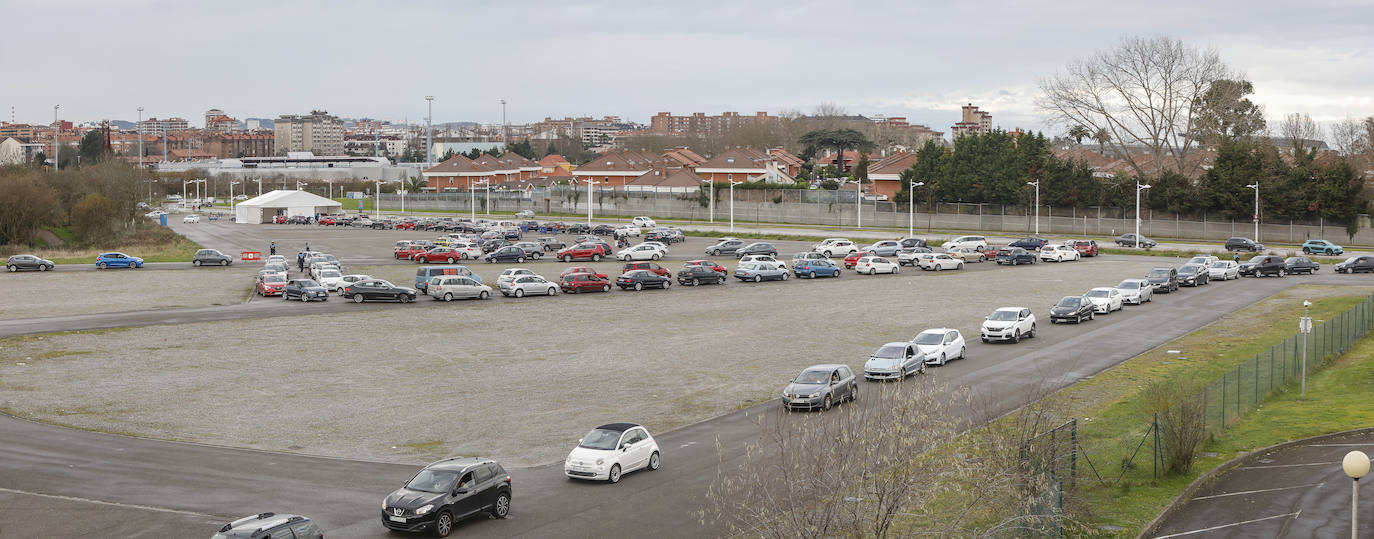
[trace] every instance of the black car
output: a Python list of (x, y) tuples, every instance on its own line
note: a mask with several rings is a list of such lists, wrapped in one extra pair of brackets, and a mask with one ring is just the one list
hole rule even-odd
[(320, 529), (311, 519), (298, 515), (265, 512), (226, 523), (211, 539), (263, 539), (285, 537), (293, 537), (297, 539), (324, 539)]
[(428, 531), (437, 537), (446, 537), (452, 532), (454, 524), (460, 520), (484, 512), (497, 519), (505, 519), (509, 514), (512, 498), (511, 478), (501, 465), (492, 459), (476, 457), (454, 457), (429, 464), (400, 488), (384, 497), (381, 519), (382, 523), (389, 530), (412, 532)]
[(484, 253), (489, 253), (504, 247), (512, 245), (511, 242), (503, 238), (495, 238), (493, 239), (485, 240), (479, 245)]
[(283, 300), (298, 299), (304, 302), (316, 300), (327, 301), (329, 291), (312, 279), (292, 279), (287, 281), (282, 293)]
[(739, 240), (725, 240), (707, 247), (704, 252), (708, 255), (713, 256), (718, 256), (722, 254), (734, 254), (740, 249), (746, 246), (746, 242)]
[(1118, 245), (1124, 247), (1134, 247), (1138, 245), (1144, 248), (1152, 248), (1158, 246), (1156, 241), (1143, 236), (1138, 236), (1132, 233), (1127, 233), (1118, 237), (1113, 241)]
[(1151, 269), (1146, 276), (1146, 280), (1153, 288), (1153, 292), (1168, 293), (1179, 289), (1179, 285), (1177, 271), (1173, 268), (1161, 267)]
[(615, 227), (607, 224), (600, 224), (590, 228), (590, 233), (599, 236), (609, 236), (614, 235)]
[(1227, 251), (1245, 251), (1256, 252), (1264, 250), (1264, 245), (1248, 238), (1238, 237), (1232, 237), (1225, 241), (1224, 246)]
[(672, 281), (670, 277), (662, 276), (648, 270), (632, 270), (617, 277), (615, 284), (623, 290), (628, 289), (641, 290), (646, 287), (655, 287), (666, 289), (670, 287)]
[(523, 263), (527, 258), (524, 250), (518, 247), (510, 246), (505, 246), (491, 252), (484, 256), (485, 261), (489, 263), (493, 263), (497, 261), (514, 261), (518, 263)]
[(1008, 247), (1017, 247), (1031, 251), (1038, 250), (1048, 243), (1048, 240), (1033, 236), (1029, 236), (1015, 241), (1008, 244)]
[(358, 281), (346, 287), (341, 295), (345, 298), (350, 299), (357, 303), (361, 303), (366, 300), (377, 301), (397, 301), (403, 303), (407, 303), (415, 300), (417, 295), (416, 290), (410, 288), (397, 286), (383, 280), (374, 279)]
[(1362, 272), (1369, 273), (1374, 273), (1374, 257), (1368, 256), (1351, 256), (1344, 261), (1336, 265), (1334, 270), (1338, 273), (1358, 273)]
[(536, 239), (542, 245), (544, 250), (551, 252), (563, 249), (567, 246), (564, 242), (554, 237), (540, 237)]
[(680, 243), (685, 242), (685, 236), (679, 229), (666, 229), (659, 232), (659, 241), (660, 241), (666, 244)]
[(209, 264), (224, 266), (230, 266), (233, 261), (232, 257), (214, 249), (200, 249), (193, 256), (192, 264), (197, 267)]
[(571, 234), (591, 234), (591, 227), (586, 224), (580, 223), (575, 223), (567, 225), (565, 232)]
[(1009, 247), (998, 250), (995, 262), (999, 265), (1007, 264), (1011, 265), (1028, 264), (1033, 264), (1037, 262), (1038, 258), (1035, 253), (1031, 252), (1019, 247)]
[(918, 247), (922, 248), (929, 247), (925, 240), (918, 238), (905, 238), (899, 241), (900, 248), (911, 248)]
[(682, 285), (696, 286), (702, 284), (725, 284), (726, 280), (725, 274), (715, 271), (712, 267), (697, 265), (695, 266), (686, 266), (678, 272), (677, 279), (678, 283)]
[(1084, 320), (1093, 320), (1095, 311), (1092, 301), (1082, 296), (1066, 296), (1050, 308), (1050, 323), (1066, 322), (1072, 320), (1076, 323), (1080, 323)]
[(1285, 273), (1291, 275), (1300, 273), (1307, 274), (1312, 274), (1318, 271), (1322, 265), (1305, 257), (1298, 256), (1285, 259)]
[(1186, 264), (1177, 269), (1176, 277), (1180, 286), (1187, 286), (1194, 287), (1208, 284), (1210, 275), (1208, 269), (1204, 266), (1200, 264)]
[(756, 242), (735, 250), (734, 255), (738, 258), (748, 255), (769, 255), (776, 258), (778, 253), (777, 249), (770, 243)]
[(1255, 276), (1257, 277), (1266, 275), (1279, 276), (1283, 276), (1286, 268), (1284, 259), (1282, 257), (1270, 255), (1262, 255), (1255, 257), (1239, 265), (1239, 274), (1242, 276)]
[(43, 259), (33, 255), (22, 254), (8, 257), (6, 265), (6, 269), (11, 272), (23, 270), (49, 271), (54, 269), (55, 265), (51, 260)]

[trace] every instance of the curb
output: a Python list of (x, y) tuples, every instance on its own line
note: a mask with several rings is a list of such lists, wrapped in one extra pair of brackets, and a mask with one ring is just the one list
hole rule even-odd
[(1197, 490), (1209, 484), (1224, 473), (1262, 455), (1292, 447), (1353, 435), (1368, 434), (1374, 433), (1374, 426), (1326, 434), (1284, 442), (1252, 451), (1229, 460), (1204, 473), (1193, 481), (1158, 515), (1140, 531), (1136, 539), (1148, 539), (1167, 517), (1171, 516), (1184, 503), (1190, 500)]

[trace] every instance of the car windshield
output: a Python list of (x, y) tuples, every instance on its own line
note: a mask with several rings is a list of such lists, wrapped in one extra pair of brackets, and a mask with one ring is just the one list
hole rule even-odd
[(600, 450), (614, 450), (619, 442), (622, 432), (603, 429), (594, 429), (579, 442), (579, 447)]
[(1058, 302), (1055, 306), (1062, 307), (1077, 307), (1080, 302), (1079, 298), (1075, 297), (1065, 297)]
[(1190, 274), (1197, 273), (1201, 267), (1193, 265), (1186, 265), (1178, 269), (1178, 274)]
[(1343, 262), (1346, 263), (1352, 263), (1356, 262), (1359, 258), (1358, 256), (1353, 256), (1348, 258)]
[(923, 332), (916, 337), (913, 342), (919, 345), (930, 345), (941, 344), (943, 341), (944, 332)]
[(1108, 297), (1109, 295), (1108, 291), (1095, 289), (1087, 292), (1086, 296), (1092, 298), (1099, 298)]
[(826, 370), (808, 370), (802, 372), (793, 383), (804, 384), (822, 384), (828, 382), (832, 373)]
[(873, 356), (871, 357), (883, 359), (899, 359), (904, 357), (906, 348), (905, 346), (897, 346), (884, 346), (871, 355)]
[(1254, 263), (1257, 264), (1265, 260), (1266, 256), (1256, 256), (1249, 260), (1250, 263)]
[(1169, 270), (1165, 269), (1156, 269), (1150, 271), (1148, 275), (1149, 278), (1167, 278), (1169, 275)]
[(1120, 283), (1117, 287), (1119, 289), (1138, 289), (1141, 284), (1135, 281), (1128, 280)]
[(313, 280), (305, 279), (307, 280), (302, 280), (298, 281), (299, 286), (304, 287), (316, 287), (320, 286)]
[(1209, 260), (1208, 259), (1207, 257), (1200, 256), (1192, 258), (1189, 262), (1192, 263), (1205, 263)]
[(1228, 264), (1224, 261), (1218, 261), (1213, 263), (1212, 263), (1211, 267), (1214, 268), (1223, 269), (1221, 268), (1226, 268)]
[(756, 270), (760, 267), (756, 264), (751, 264), (747, 263), (739, 266), (739, 269), (744, 270)]
[(1017, 311), (1002, 311), (994, 311), (988, 318), (988, 320), (997, 321), (1013, 321), (1017, 320), (1019, 315)]
[(270, 283), (278, 283), (285, 282), (285, 278), (278, 274), (269, 274), (264, 277), (263, 281)]
[(420, 472), (406, 484), (406, 488), (425, 492), (436, 493), (444, 493), (451, 492), (457, 479), (457, 472), (448, 470), (435, 470), (425, 469)]
[(341, 277), (341, 273), (337, 271), (322, 271), (320, 277), (323, 278), (336, 278)]

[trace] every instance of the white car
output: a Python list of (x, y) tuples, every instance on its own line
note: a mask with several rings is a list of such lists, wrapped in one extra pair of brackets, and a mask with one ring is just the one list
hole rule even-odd
[(986, 250), (988, 244), (986, 238), (982, 236), (962, 236), (953, 239), (942, 244), (942, 247), (949, 249), (956, 249), (965, 247), (972, 248), (982, 251)]
[(913, 249), (903, 249), (898, 251), (897, 255), (898, 265), (916, 266), (919, 262), (919, 259), (921, 255), (932, 254), (917, 251)]
[(318, 280), (323, 272), (329, 270), (335, 271), (342, 275), (341, 269), (337, 263), (333, 262), (313, 262), (308, 266), (310, 278)]
[(740, 258), (739, 263), (741, 264), (753, 262), (765, 262), (780, 265), (782, 264), (774, 257), (770, 255), (747, 255)]
[(470, 277), (459, 275), (445, 275), (432, 277), (427, 283), (426, 294), (437, 300), (451, 301), (456, 298), (467, 298), (488, 299), (491, 295), (492, 289)]
[(462, 259), (478, 259), (484, 254), (479, 244), (467, 242), (452, 242), (449, 247), (459, 254)]
[(150, 218), (157, 219), (163, 215), (167, 215), (168, 213), (164, 211), (159, 210), (155, 211), (152, 211), (145, 214), (145, 216)]
[(638, 237), (641, 235), (641, 229), (632, 225), (619, 225), (613, 232), (613, 236), (616, 238), (622, 238), (631, 236)]
[(657, 226), (656, 222), (651, 218), (644, 216), (637, 216), (632, 219), (631, 225), (640, 228), (652, 228)]
[(914, 346), (909, 342), (892, 342), (884, 345), (870, 355), (864, 366), (864, 377), (868, 380), (885, 380), (889, 379), (902, 380), (911, 373), (921, 374), (925, 373), (925, 362), (923, 357), (917, 353)]
[(521, 275), (510, 281), (499, 283), (500, 292), (506, 296), (522, 297), (527, 295), (538, 294), (552, 296), (557, 294), (558, 286), (538, 275)]
[(642, 244), (616, 252), (615, 256), (618, 260), (627, 261), (658, 260), (663, 257), (663, 252), (658, 248), (652, 245), (647, 245)]
[(1118, 284), (1116, 288), (1122, 298), (1123, 304), (1132, 304), (1139, 305), (1152, 300), (1153, 292), (1154, 288), (1146, 279), (1127, 279)]
[(1079, 260), (1080, 254), (1072, 246), (1060, 244), (1054, 245), (1047, 245), (1041, 248), (1039, 255), (1040, 260), (1058, 262)]
[(879, 273), (886, 273), (895, 274), (899, 272), (899, 265), (883, 257), (875, 256), (866, 256), (858, 259), (854, 269), (856, 273), (873, 275)]
[(1239, 278), (1239, 265), (1235, 262), (1230, 260), (1222, 261), (1218, 260), (1208, 266), (1209, 279), (1214, 280), (1230, 280)]
[(248, 200), (248, 199), (247, 195), (235, 195), (232, 200), (239, 201)]
[(963, 268), (964, 263), (961, 258), (956, 258), (947, 253), (923, 253), (923, 256), (918, 258), (918, 264), (921, 269), (939, 271), (945, 269), (952, 269), (959, 270)]
[(1019, 307), (1003, 307), (997, 309), (985, 318), (980, 330), (980, 337), (983, 342), (1004, 341), (1019, 342), (1023, 337), (1033, 338), (1037, 335), (1036, 318), (1029, 308)]
[(183, 217), (183, 223), (200, 223), (200, 216), (196, 214), (190, 214)]
[(342, 294), (344, 289), (354, 283), (366, 280), (372, 280), (373, 278), (368, 275), (354, 274), (341, 276), (336, 286), (325, 285), (337, 294)]
[(1197, 264), (1210, 269), (1213, 264), (1219, 261), (1218, 257), (1210, 255), (1203, 255), (1199, 254), (1194, 256), (1187, 262), (1183, 265), (1192, 264)]
[(958, 359), (966, 358), (966, 344), (964, 338), (957, 329), (945, 328), (936, 328), (923, 331), (910, 341), (924, 357), (926, 364), (945, 365), (949, 360)]
[(661, 242), (655, 241), (644, 241), (637, 245), (648, 245), (653, 246), (657, 248), (666, 256), (669, 252), (668, 245)]
[(834, 257), (837, 254), (845, 256), (858, 251), (858, 246), (848, 239), (838, 238), (829, 238), (814, 246), (811, 251), (823, 254), (828, 258)]
[(315, 277), (317, 282), (322, 286), (328, 290), (335, 291), (340, 290), (352, 283), (344, 283), (343, 278), (343, 274), (337, 269), (330, 267), (326, 267), (317, 272)]
[(285, 265), (286, 263), (286, 257), (282, 255), (270, 255), (264, 260), (264, 264), (279, 263)]
[(660, 447), (643, 426), (630, 423), (613, 423), (598, 427), (582, 438), (565, 459), (564, 470), (566, 476), (573, 479), (600, 480), (617, 483), (625, 473), (641, 469), (656, 470), (660, 467)]
[(1113, 287), (1098, 287), (1089, 290), (1084, 296), (1088, 298), (1092, 303), (1095, 312), (1103, 314), (1109, 314), (1114, 311), (1123, 309), (1124, 301), (1119, 290)]
[(502, 273), (498, 276), (497, 281), (498, 288), (504, 289), (504, 285), (521, 276), (536, 275), (533, 271), (525, 268), (509, 268), (502, 271)]

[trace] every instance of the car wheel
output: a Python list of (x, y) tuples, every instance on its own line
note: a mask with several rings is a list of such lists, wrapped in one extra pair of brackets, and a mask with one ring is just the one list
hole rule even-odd
[(1091, 321), (1095, 319), (1095, 312), (1090, 312), (1088, 316), (1088, 320)]
[(597, 262), (601, 259), (601, 255), (599, 254), (593, 254), (592, 257), (592, 261)]
[(19, 269), (14, 265), (7, 265), (6, 267), (7, 271), (11, 272), (15, 272)]
[(640, 282), (635, 282), (633, 288), (637, 291), (642, 291), (643, 289), (643, 284)]
[(102, 262), (97, 264), (97, 268), (100, 269), (105, 269), (109, 266), (106, 263)]
[(691, 280), (691, 286), (698, 286), (701, 284), (700, 283), (699, 279), (695, 278)]
[(945, 355), (942, 353), (939, 359), (939, 365), (943, 366), (947, 363), (947, 359)]
[(621, 468), (619, 464), (614, 464), (608, 474), (608, 482), (614, 484), (619, 482), (621, 478)]
[(784, 281), (788, 280), (790, 276), (790, 274), (788, 273), (783, 273), (781, 279)]
[(1011, 338), (1012, 343), (1019, 343), (1021, 339), (1021, 334), (1019, 330), (1016, 330), (1013, 335), (1012, 340)]
[(652, 254), (652, 259), (656, 261), (660, 259), (662, 257), (658, 254), (656, 252), (653, 256)]
[(611, 287), (608, 285), (604, 285), (602, 289), (603, 292), (609, 292), (611, 291)]
[(565, 255), (562, 260), (566, 263), (570, 263), (572, 260), (572, 256), (570, 255)]
[(962, 270), (963, 266), (963, 263), (958, 263), (960, 264), (956, 264), (956, 270)]
[(1303, 247), (1302, 250), (1303, 253), (1306, 254), (1310, 255), (1311, 253), (1310, 249), (1307, 247)]
[(812, 271), (808, 273), (808, 278), (813, 279), (817, 278), (816, 277), (816, 273), (813, 271)]
[(522, 288), (516, 288), (513, 293), (513, 295), (517, 298), (523, 297), (524, 293)]
[(1019, 260), (1013, 258), (1011, 261), (1011, 265), (1016, 266), (1014, 265), (1019, 265)]
[(517, 263), (524, 263), (526, 259), (523, 257), (518, 257), (517, 259)]
[(489, 264), (494, 263), (494, 258), (490, 257), (487, 257), (486, 260), (487, 264), (488, 262)]
[(446, 537), (452, 532), (453, 519), (452, 515), (447, 511), (443, 511), (436, 517), (433, 532), (433, 536), (441, 538)]
[(823, 253), (827, 258), (829, 258), (833, 256), (833, 255), (831, 251), (828, 250)]
[(753, 279), (754, 282), (757, 283), (761, 282), (761, 276), (757, 275), (755, 275)]
[(934, 264), (933, 267), (934, 271), (936, 271), (938, 272), (942, 270), (942, 265), (940, 264)]
[(454, 259), (451, 257), (450, 257), (446, 259), (446, 262), (449, 264), (453, 264), (455, 263), (455, 259)]
[(408, 303), (411, 301), (411, 297), (408, 294), (402, 293), (396, 296), (396, 299), (401, 303)]
[(454, 299), (452, 293), (445, 293), (442, 299), (446, 302), (450, 302)]
[(511, 499), (509, 494), (502, 492), (498, 497), (490, 513), (493, 518), (500, 519), (506, 518), (509, 514)]
[(672, 283), (671, 280), (666, 280), (662, 282), (661, 289), (669, 289)]
[(832, 395), (828, 394), (824, 397), (823, 406), (823, 410), (829, 410), (833, 407), (833, 402)]
[(479, 294), (478, 298), (482, 300), (487, 300), (490, 296), (490, 295), (488, 291), (483, 290)]
[(197, 267), (201, 266), (202, 262), (199, 260), (193, 260), (193, 266)]
[(647, 469), (651, 471), (658, 470), (660, 466), (660, 455), (658, 451), (654, 451), (651, 455), (649, 461)]
[(960, 353), (957, 359), (966, 359), (966, 345), (965, 347), (961, 347)]
[[(361, 303), (365, 300), (364, 299), (362, 294), (355, 294), (352, 298), (352, 300), (356, 303)], [(304, 296), (301, 297), (304, 298)]]

